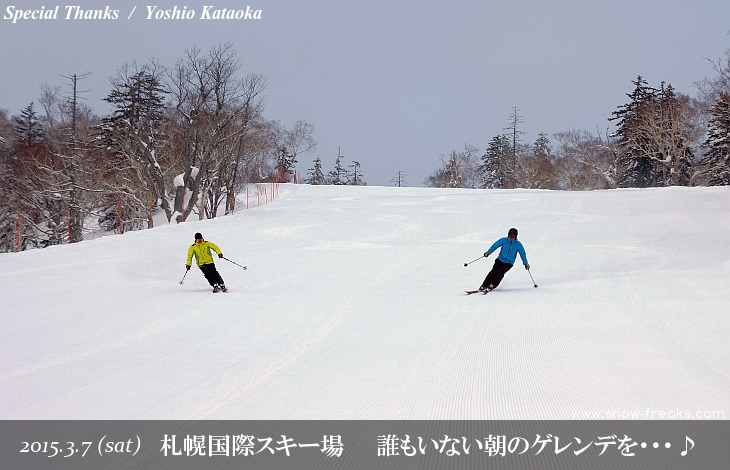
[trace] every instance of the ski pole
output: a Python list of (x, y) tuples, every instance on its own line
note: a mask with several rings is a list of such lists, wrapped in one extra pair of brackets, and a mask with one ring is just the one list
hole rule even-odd
[(485, 256), (482, 256), (474, 260), (467, 263), (464, 263), (464, 267), (467, 267), (468, 265), (473, 263), (474, 262), (475, 262), (484, 257)]
[(247, 267), (245, 266), (243, 266), (235, 262), (224, 257), (221, 258), (223, 259), (242, 268), (243, 270), (247, 270)]
[(535, 283), (534, 279), (531, 274), (530, 270), (528, 268), (528, 273), (530, 276), (532, 280), (534, 287), (536, 288), (539, 286)]
[(186, 270), (186, 271), (183, 277), (179, 283), (181, 286), (183, 283), (184, 279), (189, 271), (190, 270)]

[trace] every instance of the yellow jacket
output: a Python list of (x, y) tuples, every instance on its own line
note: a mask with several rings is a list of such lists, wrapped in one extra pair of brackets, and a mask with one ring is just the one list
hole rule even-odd
[(186, 265), (190, 266), (193, 255), (195, 255), (198, 267), (206, 264), (210, 264), (214, 262), (213, 258), (210, 251), (211, 249), (221, 256), (222, 253), (218, 246), (211, 242), (207, 241), (197, 242), (189, 247)]

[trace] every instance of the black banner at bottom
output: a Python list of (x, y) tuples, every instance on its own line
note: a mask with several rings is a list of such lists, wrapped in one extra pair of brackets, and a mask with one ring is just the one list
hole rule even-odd
[(730, 421), (332, 421), (0, 421), (0, 469), (67, 469), (260, 469), (588, 469), (727, 469), (730, 462)]

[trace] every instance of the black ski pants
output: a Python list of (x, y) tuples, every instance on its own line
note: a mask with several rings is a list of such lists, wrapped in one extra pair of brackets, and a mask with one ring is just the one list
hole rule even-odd
[(210, 263), (201, 265), (200, 268), (209, 284), (212, 286), (219, 285), (224, 285), (224, 281), (217, 270), (214, 263)]
[(507, 271), (508, 271), (514, 266), (508, 263), (504, 263), (498, 259), (496, 259), (493, 267), (486, 277), (481, 286), (485, 288), (491, 284), (493, 287), (497, 287), (499, 285)]

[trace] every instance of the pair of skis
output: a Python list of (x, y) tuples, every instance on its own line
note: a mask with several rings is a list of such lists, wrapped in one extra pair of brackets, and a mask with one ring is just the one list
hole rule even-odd
[(465, 291), (467, 295), (470, 295), (479, 293), (485, 295), (491, 291), (493, 289), (486, 288), (488, 289), (482, 290), (467, 290)]

